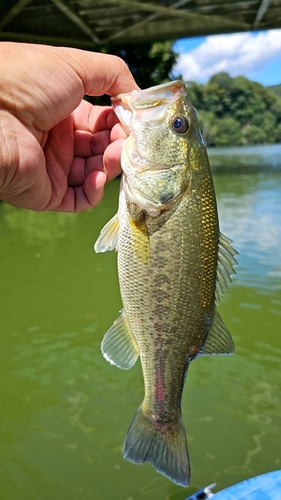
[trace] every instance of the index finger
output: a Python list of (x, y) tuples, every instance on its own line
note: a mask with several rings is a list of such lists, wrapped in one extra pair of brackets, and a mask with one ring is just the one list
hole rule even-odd
[(94, 133), (98, 131), (111, 130), (114, 125), (118, 123), (118, 119), (116, 115), (111, 107), (94, 105), (84, 100), (82, 100), (78, 107), (74, 110), (73, 115), (73, 124), (74, 130), (85, 130)]

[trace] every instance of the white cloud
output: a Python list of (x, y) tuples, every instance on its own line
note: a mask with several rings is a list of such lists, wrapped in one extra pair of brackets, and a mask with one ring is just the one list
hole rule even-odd
[[(173, 69), (173, 73), (180, 73), (185, 81), (205, 81), (211, 76), (221, 71), (225, 71), (233, 77), (239, 75), (252, 76), (258, 71), (263, 69), (276, 58), (281, 57), (281, 30), (273, 30), (254, 34), (248, 33), (225, 35), (208, 36), (204, 42), (196, 48), (189, 52), (180, 54), (177, 63)], [(280, 68), (280, 80), (281, 78), (281, 66)]]

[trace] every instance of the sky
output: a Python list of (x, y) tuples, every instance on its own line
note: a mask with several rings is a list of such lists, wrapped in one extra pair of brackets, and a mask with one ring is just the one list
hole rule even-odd
[(179, 54), (177, 63), (173, 70), (173, 76), (182, 75), (184, 81), (195, 81), (198, 83), (205, 83), (213, 75), (221, 71), (229, 73), (232, 77), (243, 75), (249, 79), (260, 83), (266, 86), (281, 84), (281, 30), (270, 30), (257, 32), (237, 33), (226, 35), (215, 35), (211, 36), (181, 39), (176, 42), (173, 49)]

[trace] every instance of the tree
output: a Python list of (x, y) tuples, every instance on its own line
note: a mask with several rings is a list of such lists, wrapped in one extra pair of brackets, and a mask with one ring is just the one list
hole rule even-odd
[(255, 82), (249, 80), (243, 76), (232, 78), (226, 73), (218, 73), (210, 78), (209, 82), (204, 85), (198, 85), (193, 82), (188, 84), (188, 93), (197, 110), (205, 141), (208, 146), (221, 146), (245, 144), (257, 144), (272, 143), (280, 141), (281, 119), (281, 98), (272, 91)]
[(216, 146), (220, 147), (224, 147), (229, 145), (230, 139), (232, 145), (235, 146), (240, 145), (242, 140), (242, 130), (240, 125), (238, 121), (231, 117), (226, 117), (219, 120), (217, 126)]
[(169, 75), (176, 61), (177, 54), (172, 50), (173, 42), (169, 41), (162, 42), (149, 42), (118, 48), (117, 46), (107, 51), (124, 59), (135, 78), (138, 85), (142, 88), (146, 88), (163, 83), (170, 80)]
[(203, 85), (199, 85), (195, 82), (188, 82), (186, 83), (187, 89), (187, 95), (192, 104), (195, 108), (196, 109), (202, 108), (203, 98), (203, 93), (204, 87)]

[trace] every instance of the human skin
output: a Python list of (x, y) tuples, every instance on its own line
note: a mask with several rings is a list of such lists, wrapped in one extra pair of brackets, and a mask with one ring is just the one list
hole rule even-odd
[(97, 96), (105, 94), (112, 96), (138, 88), (129, 70), (123, 60), (115, 56), (69, 48), (5, 42), (0, 42), (0, 199), (14, 206), (39, 211), (50, 210), (76, 212), (94, 207), (102, 198), (105, 184), (121, 172), (120, 161), (121, 148), (126, 137), (111, 107), (95, 106), (82, 99), (84, 95)]

